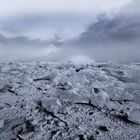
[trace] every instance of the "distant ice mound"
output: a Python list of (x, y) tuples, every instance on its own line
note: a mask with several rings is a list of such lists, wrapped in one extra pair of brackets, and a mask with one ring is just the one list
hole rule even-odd
[(90, 64), (94, 62), (95, 61), (90, 58), (84, 55), (75, 55), (77, 56), (73, 56), (67, 60), (75, 65), (83, 65)]

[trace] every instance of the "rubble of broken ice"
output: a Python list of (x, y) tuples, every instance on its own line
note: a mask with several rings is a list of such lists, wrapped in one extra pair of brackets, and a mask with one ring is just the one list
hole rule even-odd
[(140, 63), (118, 63), (114, 64), (110, 63), (100, 62), (89, 64), (78, 65), (71, 62), (59, 63), (35, 62), (19, 62), (9, 63), (0, 63), (0, 139), (7, 140), (16, 139), (22, 140), (31, 139), (35, 140), (50, 139), (58, 140), (77, 139), (87, 140), (102, 139), (140, 139), (140, 85)]

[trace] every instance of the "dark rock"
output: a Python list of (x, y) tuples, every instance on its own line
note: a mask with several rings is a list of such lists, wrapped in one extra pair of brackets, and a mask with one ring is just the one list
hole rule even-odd
[(107, 132), (105, 131), (109, 131), (106, 126), (99, 126), (99, 130), (102, 131)]

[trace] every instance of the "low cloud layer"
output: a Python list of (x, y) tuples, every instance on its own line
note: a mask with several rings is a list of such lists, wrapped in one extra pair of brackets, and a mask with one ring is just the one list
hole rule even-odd
[(84, 15), (84, 16), (80, 14), (76, 15), (77, 14), (69, 14), (63, 13), (65, 14), (38, 14), (26, 15), (19, 17), (18, 17), (3, 21), (1, 24), (0, 28), (1, 33), (5, 35), (6, 36), (27, 36), (33, 39), (38, 38), (42, 40), (50, 40), (55, 38), (55, 36), (58, 36), (62, 39), (60, 40), (65, 40), (75, 38), (79, 36), (84, 30), (84, 26), (83, 25), (87, 24), (89, 21), (94, 19), (94, 15), (93, 14), (93, 19), (88, 15)]
[(60, 37), (55, 36), (55, 38), (51, 40), (46, 40), (36, 39), (32, 39), (28, 37), (24, 36), (9, 37), (3, 36), (5, 35), (0, 34), (0, 46), (2, 46), (6, 48), (7, 47), (13, 47), (14, 50), (14, 47), (20, 47), (18, 48), (22, 47), (26, 47), (24, 48), (27, 49), (30, 47), (34, 47), (36, 50), (37, 46), (38, 48), (41, 47), (47, 47), (49, 45), (57, 45), (61, 43), (61, 42), (59, 38)]

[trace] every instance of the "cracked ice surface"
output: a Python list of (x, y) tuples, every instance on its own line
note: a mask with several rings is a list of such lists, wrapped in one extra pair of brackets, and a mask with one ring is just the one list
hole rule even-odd
[(106, 139), (104, 140), (114, 139), (139, 140), (140, 138), (140, 85), (140, 63), (117, 63), (95, 62), (80, 64), (76, 64), (72, 62), (57, 63), (37, 62), (16, 62), (0, 63), (0, 139), (5, 140), (17, 139), (30, 140), (51, 140), (49, 139), (58, 140), (66, 140), (70, 139), (79, 140), (77, 139), (92, 140), (96, 139), (99, 140)]

